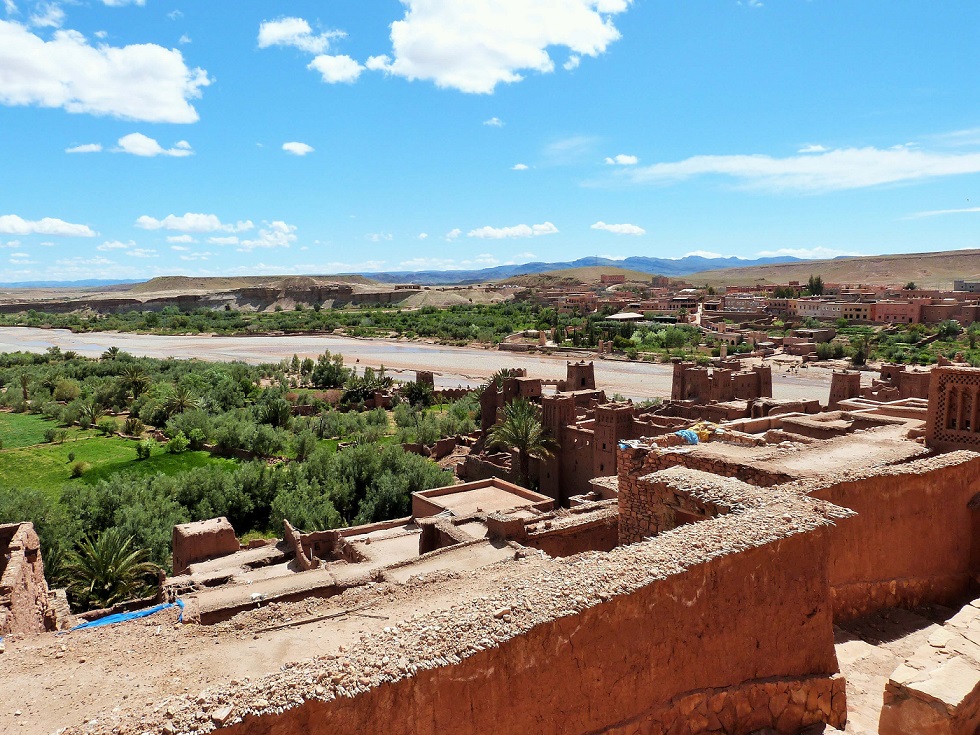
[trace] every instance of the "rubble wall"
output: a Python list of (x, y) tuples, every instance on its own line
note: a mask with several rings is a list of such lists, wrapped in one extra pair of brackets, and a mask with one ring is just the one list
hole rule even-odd
[[(497, 619), (525, 614), (515, 606), (495, 613), (477, 600), (465, 609), (478, 619), (487, 616), (482, 628), (466, 635), (481, 641), (480, 651), (463, 652), (457, 637), (446, 632), (431, 653), (430, 664), (393, 678), (370, 679), (394, 653), (390, 645), (378, 645), (375, 664), (357, 659), (354, 669), (368, 673), (350, 683), (340, 661), (290, 675), (299, 680), (326, 682), (337, 695), (308, 698), (271, 714), (247, 715), (249, 703), (233, 696), (229, 701), (248, 716), (221, 731), (230, 735), (305, 735), (382, 732), (392, 735), (436, 734), (485, 735), (492, 732), (575, 733), (703, 733), (722, 725), (728, 733), (747, 733), (762, 727), (775, 727), (785, 733), (820, 721), (843, 727), (846, 709), (843, 680), (835, 675), (837, 668), (826, 579), (826, 526), (735, 552), (730, 550), (707, 560), (654, 580), (647, 575), (667, 558), (645, 559), (643, 546), (688, 547), (703, 530), (688, 526), (652, 542), (611, 553), (637, 562), (632, 589), (560, 614), (501, 640)], [(588, 594), (574, 564), (554, 573), (569, 595)], [(763, 524), (766, 520), (728, 517), (697, 526)], [(391, 633), (402, 639), (412, 634), (400, 628)], [(558, 599), (541, 600), (546, 609)], [(420, 620), (428, 631), (432, 621)]]
[(972, 575), (978, 571), (976, 546), (980, 545), (977, 523), (978, 512), (966, 506), (980, 490), (980, 454), (962, 451), (883, 469), (855, 479), (843, 480), (809, 493), (813, 496), (857, 511), (858, 516), (834, 528), (829, 569), (836, 619), (847, 619), (893, 606), (913, 607), (926, 602), (947, 603), (959, 600), (970, 588)]
[(48, 587), (45, 579), (39, 539), (31, 522), (0, 526), (0, 636), (12, 634), (33, 634), (45, 631), (45, 617), (48, 611)]

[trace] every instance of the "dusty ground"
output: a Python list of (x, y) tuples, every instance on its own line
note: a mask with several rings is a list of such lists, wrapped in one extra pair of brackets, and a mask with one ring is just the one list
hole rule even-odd
[[(210, 687), (254, 679), (289, 667), (292, 663), (332, 653), (365, 635), (420, 613), (444, 609), (485, 592), (516, 563), (532, 568), (541, 562), (536, 554), (517, 562), (507, 562), (482, 569), (479, 575), (444, 573), (413, 579), (406, 585), (382, 583), (348, 591), (338, 597), (268, 605), (213, 626), (183, 625), (177, 622), (177, 612), (172, 609), (142, 620), (63, 635), (47, 634), (33, 638), (6, 638), (6, 652), (0, 655), (0, 733), (48, 735), (70, 724), (81, 724), (103, 713), (151, 707), (169, 697), (200, 694)], [(303, 624), (302, 620), (352, 611), (348, 614)], [(275, 630), (268, 630), (289, 623), (300, 624)]]
[(836, 630), (837, 652), (840, 668), (847, 681), (848, 719), (846, 732), (856, 735), (874, 735), (877, 731), (885, 684), (893, 671), (920, 646), (926, 643), (931, 635), (942, 627), (942, 623), (954, 614), (954, 610), (938, 606), (927, 606), (912, 611), (897, 609), (891, 610), (852, 622)]
[[(192, 358), (220, 361), (240, 360), (249, 363), (276, 362), (294, 355), (314, 358), (326, 350), (343, 353), (348, 364), (377, 367), (383, 364), (397, 379), (414, 379), (414, 370), (434, 370), (438, 387), (476, 387), (495, 371), (503, 368), (524, 367), (530, 376), (556, 380), (565, 378), (565, 360), (595, 360), (596, 384), (610, 395), (617, 393), (635, 400), (670, 396), (672, 373), (671, 365), (600, 359), (589, 353), (556, 356), (530, 355), (472, 348), (449, 347), (415, 342), (323, 336), (292, 335), (272, 337), (170, 336), (112, 333), (74, 334), (68, 331), (3, 326), (0, 330), (0, 352), (24, 351), (41, 352), (53, 345), (95, 358), (112, 345), (138, 356)], [(827, 403), (832, 369), (818, 367), (798, 368), (788, 362), (773, 367), (773, 394), (778, 399), (816, 399)], [(864, 382), (870, 385), (871, 373), (864, 373)]]

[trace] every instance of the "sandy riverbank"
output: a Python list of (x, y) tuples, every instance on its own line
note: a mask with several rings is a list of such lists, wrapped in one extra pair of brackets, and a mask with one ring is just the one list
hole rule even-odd
[[(433, 370), (439, 387), (474, 387), (500, 368), (524, 367), (530, 375), (548, 379), (564, 379), (567, 356), (531, 355), (465, 347), (453, 347), (414, 342), (374, 339), (359, 339), (329, 335), (237, 336), (167, 336), (108, 332), (75, 334), (67, 330), (14, 327), (0, 327), (0, 352), (43, 352), (53, 345), (95, 358), (112, 345), (137, 356), (224, 361), (242, 361), (253, 364), (289, 359), (294, 354), (313, 358), (327, 350), (344, 355), (347, 363), (378, 368), (382, 364), (399, 378), (412, 379), (415, 370)], [(596, 383), (610, 395), (618, 393), (635, 400), (670, 396), (671, 367), (667, 365), (594, 358), (582, 352), (583, 359), (595, 359)], [(831, 370), (811, 368), (800, 373), (787, 373), (781, 368), (773, 368), (774, 398), (828, 400)]]

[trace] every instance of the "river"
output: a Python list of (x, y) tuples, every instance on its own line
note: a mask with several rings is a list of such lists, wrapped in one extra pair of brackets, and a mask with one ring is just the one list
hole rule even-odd
[[(529, 376), (555, 380), (565, 378), (565, 359), (595, 359), (596, 385), (610, 395), (618, 393), (635, 400), (657, 397), (670, 397), (671, 365), (597, 359), (584, 353), (579, 356), (548, 356), (377, 339), (360, 339), (328, 335), (241, 336), (168, 336), (110, 332), (76, 334), (66, 330), (19, 327), (0, 327), (0, 352), (44, 352), (52, 345), (90, 357), (97, 357), (111, 345), (136, 356), (258, 363), (274, 363), (294, 355), (315, 358), (326, 350), (343, 354), (348, 365), (378, 367), (382, 365), (396, 378), (412, 380), (415, 370), (430, 370), (435, 373), (437, 387), (475, 387), (500, 368), (526, 368)], [(773, 366), (773, 392), (776, 399), (818, 399), (825, 403), (829, 396), (830, 370), (813, 368), (794, 373), (785, 373), (785, 368)]]

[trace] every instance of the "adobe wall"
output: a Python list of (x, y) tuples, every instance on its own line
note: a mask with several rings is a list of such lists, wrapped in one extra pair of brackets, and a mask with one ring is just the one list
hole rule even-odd
[(0, 525), (0, 636), (12, 634), (33, 634), (43, 632), (46, 628), (46, 617), (49, 611), (48, 598), (48, 587), (45, 579), (39, 539), (31, 522)]
[(618, 545), (618, 523), (619, 517), (618, 508), (614, 505), (607, 511), (595, 512), (587, 520), (577, 519), (566, 525), (555, 525), (537, 532), (529, 533), (518, 541), (524, 546), (539, 549), (553, 557), (565, 557), (588, 551), (609, 552)]
[(829, 571), (836, 619), (848, 619), (890, 607), (912, 607), (928, 602), (947, 604), (957, 601), (972, 588), (972, 575), (980, 571), (977, 561), (980, 544), (980, 511), (967, 508), (980, 489), (980, 454), (962, 451), (919, 460), (846, 479), (810, 491), (811, 496), (854, 510), (859, 515), (834, 529), (832, 536)]
[[(587, 556), (579, 563), (558, 562), (532, 578), (515, 576), (496, 595), (468, 601), (446, 612), (399, 623), (363, 640), (340, 655), (297, 665), (264, 681), (259, 691), (275, 700), (257, 704), (252, 683), (216, 695), (232, 709), (226, 735), (306, 735), (383, 732), (393, 735), (484, 735), (495, 732), (559, 734), (590, 733), (705, 733), (712, 729), (745, 734), (767, 726), (789, 733), (822, 721), (843, 728), (846, 713), (844, 682), (838, 675), (826, 578), (826, 520), (803, 519), (796, 531), (778, 518), (747, 514), (689, 526), (650, 542), (612, 551), (600, 570)], [(200, 706), (188, 695), (185, 708), (175, 701), (169, 709), (179, 731)], [(739, 538), (740, 552), (726, 545), (731, 538)]]
[(173, 575), (175, 576), (185, 573), (190, 565), (199, 562), (236, 552), (241, 548), (234, 530), (229, 521), (224, 517), (173, 526), (172, 535)]

